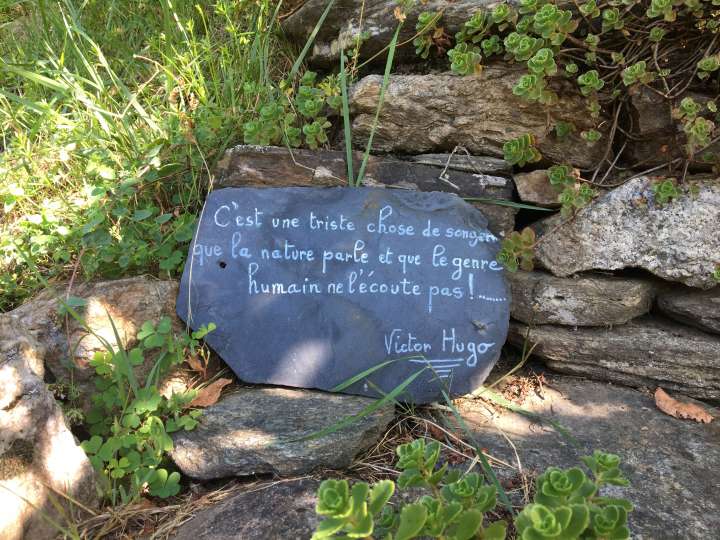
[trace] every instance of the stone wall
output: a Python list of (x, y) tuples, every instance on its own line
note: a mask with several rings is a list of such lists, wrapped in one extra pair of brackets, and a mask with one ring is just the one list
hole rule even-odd
[[(503, 209), (503, 219), (493, 218), (492, 204), (483, 206), (499, 235), (530, 224), (538, 235), (536, 271), (509, 275), (513, 296), (510, 345), (521, 346), (528, 340), (536, 345), (534, 354), (554, 370), (637, 387), (662, 387), (705, 400), (720, 401), (720, 289), (711, 274), (720, 257), (720, 180), (712, 176), (688, 176), (688, 193), (663, 206), (656, 201), (651, 188), (655, 177), (641, 176), (624, 183), (608, 177), (597, 198), (573, 218), (524, 211), (517, 215)], [(375, 162), (423, 163), (424, 182), (413, 181), (414, 167), (390, 168), (370, 176), (368, 184), (454, 192), (461, 196), (476, 194), (485, 174), (508, 178), (515, 186), (489, 189), (490, 196), (558, 209), (557, 196), (544, 170), (550, 162), (566, 163), (590, 170), (602, 159), (606, 144), (591, 145), (577, 136), (558, 139), (552, 130), (555, 120), (572, 121), (580, 130), (592, 127), (577, 85), (556, 83), (561, 103), (546, 110), (515, 97), (511, 90), (519, 76), (518, 66), (502, 63), (486, 66), (481, 75), (462, 77), (430, 70), (418, 62), (410, 45), (398, 50), (395, 73), (412, 73), (391, 75), (374, 140)], [(316, 40), (308, 62), (317, 70), (334, 70), (340, 48), (348, 46), (359, 31), (360, 18), (370, 37), (360, 50), (361, 59), (371, 59), (387, 44), (397, 23), (393, 16), (393, 2), (372, 0), (360, 11), (360, 3), (339, 1), (331, 11)], [(632, 94), (628, 124), (632, 132), (620, 162), (650, 167), (678, 156), (684, 142), (672, 120), (670, 108), (647, 90)], [(382, 54), (376, 66), (358, 80), (350, 94), (354, 143), (363, 147), (372, 126), (381, 87)], [(511, 175), (509, 166), (484, 171), (481, 163), (500, 159), (504, 142), (524, 133), (532, 133), (546, 161)], [(285, 33), (299, 44), (306, 42), (326, 3), (311, 0), (284, 21)], [(421, 10), (443, 10), (443, 23), (451, 36), (485, 2), (429, 2)], [(457, 154), (449, 162), (449, 182), (440, 178), (440, 168), (448, 164), (449, 152), (464, 146), (474, 157)], [(412, 34), (418, 13), (411, 11), (403, 31)], [(333, 167), (339, 179), (343, 179), (342, 155), (339, 151)], [(708, 97), (692, 92), (692, 97), (701, 102)]]

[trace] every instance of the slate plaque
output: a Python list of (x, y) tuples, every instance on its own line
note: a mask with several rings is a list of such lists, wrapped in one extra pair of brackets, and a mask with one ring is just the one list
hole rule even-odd
[(443, 387), (452, 395), (466, 394), (481, 385), (499, 356), (508, 329), (509, 301), (502, 266), (494, 260), (500, 241), (488, 231), (485, 216), (455, 195), (375, 188), (224, 188), (208, 195), (181, 282), (176, 312), (194, 329), (214, 321), (218, 328), (205, 339), (243, 381), (329, 390), (364, 370), (393, 359), (388, 364), (344, 391), (378, 397), (377, 387), (386, 393), (419, 371), (401, 398), (418, 404), (440, 399)]

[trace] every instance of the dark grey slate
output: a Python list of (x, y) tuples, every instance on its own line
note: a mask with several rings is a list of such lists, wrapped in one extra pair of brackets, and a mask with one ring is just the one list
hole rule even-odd
[[(368, 188), (288, 188), (276, 189), (230, 188), (212, 192), (208, 197), (181, 283), (176, 312), (195, 329), (212, 321), (219, 327), (206, 337), (209, 344), (244, 381), (329, 390), (353, 376), (388, 360), (396, 360), (345, 390), (352, 393), (377, 397), (377, 389), (388, 392), (425, 367), (406, 389), (401, 399), (420, 403), (440, 399), (444, 387), (454, 396), (470, 392), (482, 383), (498, 357), (508, 329), (509, 307), (503, 269), (495, 260), (499, 240), (488, 231), (485, 216), (455, 195)], [(334, 219), (336, 228), (308, 228), (311, 214), (326, 223)], [(285, 260), (295, 249), (313, 253), (312, 260)], [(326, 252), (349, 254), (350, 261), (329, 260), (323, 264)], [(390, 265), (378, 260), (390, 251)], [(419, 265), (408, 259), (419, 255)], [(289, 228), (282, 228), (282, 220), (288, 220)], [(277, 229), (272, 218), (280, 218)]]

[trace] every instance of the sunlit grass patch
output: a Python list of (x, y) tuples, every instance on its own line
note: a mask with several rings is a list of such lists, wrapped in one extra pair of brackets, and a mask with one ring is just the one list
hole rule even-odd
[(115, 1), (31, 0), (0, 3), (0, 234), (0, 310), (10, 309), (41, 286), (26, 265), (30, 262), (48, 278), (61, 278), (76, 269), (88, 277), (150, 272), (170, 277), (180, 270), (213, 166), (226, 147), (242, 139), (242, 124), (255, 114), (255, 109), (274, 80), (280, 79), (291, 66), (293, 54), (285, 55), (276, 38), (276, 4), (268, 0), (230, 1), (151, 0), (128, 3)]

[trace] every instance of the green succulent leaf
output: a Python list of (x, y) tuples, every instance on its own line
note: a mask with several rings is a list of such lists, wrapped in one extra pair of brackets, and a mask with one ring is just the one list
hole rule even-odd
[(375, 484), (370, 492), (368, 506), (368, 510), (370, 514), (375, 515), (381, 512), (383, 508), (388, 502), (394, 493), (395, 485), (391, 480), (381, 480)]
[(395, 540), (409, 540), (418, 536), (421, 532), (427, 519), (427, 507), (420, 503), (415, 503), (404, 506), (400, 513), (398, 530), (395, 535)]
[(507, 522), (500, 520), (487, 525), (489, 526), (484, 527), (482, 535), (483, 540), (505, 540), (506, 536), (507, 528)]
[(658, 26), (654, 26), (650, 31), (649, 36), (649, 40), (654, 43), (659, 43), (664, 38), (667, 33), (667, 30)]
[(629, 531), (626, 526), (627, 520), (627, 511), (622, 507), (613, 505), (609, 505), (602, 508), (598, 507), (591, 508), (590, 513), (590, 527), (598, 537), (602, 538), (623, 539), (629, 538)]
[(634, 84), (646, 84), (654, 80), (656, 73), (647, 70), (647, 65), (645, 61), (641, 60), (623, 70), (622, 75), (623, 82), (625, 86), (630, 86)]
[(338, 532), (342, 530), (346, 523), (346, 519), (342, 518), (328, 518), (321, 521), (318, 525), (316, 530), (310, 540), (322, 540), (333, 537)]
[(476, 534), (482, 525), (483, 517), (483, 512), (472, 509), (462, 512), (456, 520), (455, 524), (449, 537), (455, 540), (468, 540), (476, 536)]
[(705, 79), (709, 78), (712, 73), (716, 71), (720, 70), (720, 53), (714, 55), (705, 57), (698, 61), (697, 65), (698, 71), (698, 77), (701, 79)]
[(589, 523), (589, 511), (586, 505), (579, 505), (561, 506), (554, 508), (535, 503), (527, 506), (516, 519), (515, 524), (520, 537), (524, 540), (539, 540), (557, 538), (572, 540), (577, 539), (587, 527)]
[(534, 74), (541, 76), (546, 75), (550, 76), (557, 73), (557, 66), (555, 62), (553, 50), (547, 48), (541, 48), (527, 62), (528, 68)]
[(596, 0), (588, 0), (588, 1), (580, 5), (579, 9), (582, 14), (586, 17), (591, 18), (595, 18), (599, 17), (601, 13), (599, 8), (598, 8)]
[(621, 15), (620, 10), (614, 7), (612, 8), (604, 9), (602, 12), (602, 31), (607, 32), (613, 30), (621, 30), (624, 26), (624, 22)]

